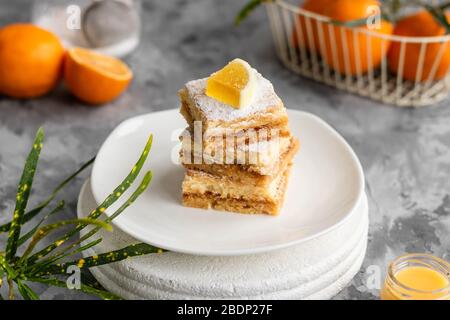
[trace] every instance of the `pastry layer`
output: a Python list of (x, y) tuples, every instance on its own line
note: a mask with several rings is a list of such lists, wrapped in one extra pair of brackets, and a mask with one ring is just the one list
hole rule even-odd
[(202, 144), (202, 140), (198, 139), (194, 142), (194, 136), (189, 131), (185, 131), (180, 137), (182, 144), (180, 155), (182, 163), (211, 164), (230, 164), (251, 165), (261, 167), (271, 168), (290, 147), (292, 138), (290, 136), (274, 137), (270, 139), (264, 138), (258, 141), (258, 137), (256, 135), (247, 140), (245, 136), (239, 137), (231, 137), (221, 140), (219, 139), (216, 143), (205, 146)]
[(277, 192), (279, 185), (283, 179), (284, 172), (282, 172), (266, 185), (256, 186), (237, 182), (224, 177), (215, 176), (201, 171), (191, 170), (187, 170), (182, 186), (183, 193), (201, 194), (205, 194), (209, 193), (214, 194), (223, 198), (240, 198), (248, 200), (263, 201), (274, 202), (277, 197)]
[(252, 128), (259, 128), (266, 127), (270, 128), (281, 127), (286, 127), (288, 122), (286, 110), (281, 100), (275, 93), (272, 85), (269, 81), (258, 74), (258, 88), (255, 94), (255, 101), (250, 105), (241, 109), (236, 109), (215, 100), (205, 95), (206, 78), (188, 82), (179, 92), (181, 103), (181, 107), (180, 111), (190, 126), (192, 126), (194, 121), (201, 121), (203, 132), (208, 132), (215, 135), (220, 134), (222, 129), (242, 130)]
[[(190, 189), (186, 184), (186, 192), (185, 189), (185, 185), (183, 182), (183, 205), (191, 207), (207, 209), (213, 209), (227, 211), (250, 214), (254, 214), (261, 213), (273, 215), (278, 215), (280, 211), (283, 202), (290, 170), (290, 166), (288, 166), (280, 176), (280, 177), (272, 181), (276, 184), (272, 185), (273, 190), (270, 191), (270, 199), (258, 198), (254, 198), (246, 196), (238, 197), (234, 197), (238, 191), (228, 187), (224, 189), (225, 193), (217, 193), (221, 187), (217, 191), (216, 189), (208, 190), (208, 187), (201, 189)], [(200, 192), (189, 192), (189, 190), (195, 190)], [(245, 189), (242, 194), (246, 193), (249, 189)], [(212, 186), (208, 182), (207, 186)], [(226, 187), (225, 183), (222, 187)], [(205, 178), (203, 181), (206, 182)]]
[(281, 155), (280, 157), (275, 158), (273, 162), (265, 166), (249, 165), (224, 164), (188, 163), (181, 161), (184, 167), (189, 170), (197, 170), (217, 176), (221, 177), (225, 177), (231, 180), (250, 185), (251, 186), (265, 186), (270, 183), (274, 176), (278, 175), (280, 171), (284, 170), (292, 160), (299, 148), (299, 141), (295, 138), (291, 137), (289, 146)]
[[(245, 152), (252, 149), (256, 150), (266, 148), (266, 146), (272, 149), (272, 146), (277, 144), (281, 140), (287, 140), (291, 135), (289, 128), (286, 123), (285, 127), (272, 128), (266, 127), (254, 129), (253, 128), (242, 130), (223, 129), (219, 128), (205, 132), (202, 132), (202, 128), (197, 125), (193, 126), (189, 126), (182, 134), (180, 138), (185, 144), (190, 142), (187, 138), (191, 138), (191, 147), (194, 151), (194, 134), (195, 136), (195, 144), (196, 150), (201, 149), (206, 156), (218, 150), (231, 151), (233, 147), (235, 151), (234, 153), (237, 157), (238, 152)], [(230, 164), (234, 161), (227, 161), (226, 164)], [(270, 144), (273, 139), (277, 143)], [(242, 162), (241, 160), (240, 164), (247, 164), (247, 162)], [(232, 157), (226, 159), (234, 159)], [(262, 160), (259, 158), (258, 162)], [(221, 159), (219, 162), (223, 162)]]

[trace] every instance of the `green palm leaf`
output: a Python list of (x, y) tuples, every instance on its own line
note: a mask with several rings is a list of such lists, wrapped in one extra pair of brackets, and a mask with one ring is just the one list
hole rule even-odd
[[(163, 252), (163, 250), (143, 243), (135, 244), (111, 252), (59, 264), (56, 262), (83, 252), (101, 242), (101, 238), (90, 241), (86, 241), (102, 228), (112, 230), (110, 222), (127, 208), (146, 190), (152, 179), (152, 175), (150, 171), (146, 173), (138, 187), (131, 195), (111, 216), (102, 220), (98, 219), (102, 213), (119, 199), (131, 186), (139, 174), (146, 160), (152, 145), (152, 137), (151, 134), (144, 149), (135, 165), (127, 176), (117, 188), (94, 210), (85, 219), (74, 219), (61, 221), (42, 226), (49, 217), (61, 211), (64, 207), (64, 201), (59, 202), (57, 206), (48, 212), (30, 231), (23, 235), (20, 234), (22, 225), (36, 216), (53, 201), (57, 193), (93, 162), (94, 158), (84, 164), (74, 173), (61, 182), (46, 199), (30, 211), (26, 211), (29, 196), (38, 162), (44, 136), (43, 130), (39, 129), (34, 140), (33, 147), (27, 158), (19, 185), (14, 213), (11, 222), (0, 226), (0, 232), (9, 231), (9, 236), (5, 252), (0, 252), (0, 283), (6, 277), (9, 290), (9, 300), (14, 298), (15, 283), (19, 292), (24, 299), (36, 300), (40, 297), (28, 286), (27, 281), (67, 288), (66, 281), (48, 276), (60, 274), (66, 271), (69, 266), (74, 265), (81, 267), (82, 272), (88, 272), (88, 268), (123, 260), (129, 257), (158, 252)], [(81, 284), (80, 290), (86, 293), (98, 296), (104, 299), (120, 299), (120, 297), (103, 290), (96, 281), (86, 281)], [(65, 235), (36, 253), (32, 253), (40, 241), (52, 232), (69, 225), (75, 225)], [(44, 258), (49, 254), (61, 246), (69, 239), (88, 225), (94, 225), (89, 231), (77, 241), (49, 257)], [(16, 257), (17, 248), (30, 240), (24, 254)], [(1, 294), (0, 300), (4, 300)]]
[(109, 231), (112, 231), (112, 227), (109, 224), (97, 219), (81, 218), (83, 219), (76, 219), (66, 220), (47, 225), (43, 227), (39, 228), (33, 236), (31, 241), (22, 257), (21, 256), (20, 262), (23, 262), (26, 258), (32, 251), (38, 243), (50, 233), (56, 230), (65, 226), (73, 224), (80, 225), (95, 225), (99, 227), (99, 228), (103, 228)]
[[(42, 211), (56, 196), (65, 186), (75, 178), (95, 161), (95, 157), (94, 157), (82, 165), (79, 169), (68, 177), (63, 181), (54, 189), (49, 197), (37, 206), (31, 210), (25, 213), (23, 217), (23, 223), (28, 222)], [(10, 230), (11, 223), (7, 223), (0, 226), (0, 232), (6, 232)]]
[(37, 274), (40, 275), (60, 274), (66, 273), (68, 266), (76, 265), (81, 268), (89, 268), (111, 263), (120, 261), (131, 257), (143, 255), (153, 253), (160, 253), (165, 252), (165, 250), (143, 243), (136, 243), (138, 244), (133, 244), (121, 249), (109, 252), (76, 260), (69, 262), (49, 266), (44, 272)]
[(41, 127), (37, 132), (32, 148), (27, 158), (20, 181), (16, 197), (16, 203), (10, 227), (6, 250), (6, 259), (11, 261), (14, 257), (17, 249), (18, 240), (20, 236), (21, 226), (23, 222), (23, 217), (28, 201), (40, 153), (43, 145), (44, 133), (43, 129)]
[(59, 212), (63, 209), (65, 204), (64, 201), (60, 201), (56, 207), (40, 220), (38, 224), (32, 229), (27, 233), (19, 238), (18, 243), (18, 247), (19, 247), (28, 240), (34, 235), (45, 220), (52, 215), (53, 215)]
[(27, 272), (29, 274), (35, 276), (35, 275), (52, 274), (50, 273), (42, 272), (38, 272), (35, 270), (46, 270), (52, 266), (56, 266), (53, 262), (59, 261), (69, 256), (72, 256), (78, 253), (80, 253), (100, 243), (103, 240), (100, 238), (88, 243), (73, 250), (57, 256), (58, 257), (52, 257), (34, 265), (33, 266), (33, 271)]
[(268, 2), (272, 0), (251, 0), (243, 7), (235, 18), (235, 25), (238, 25), (244, 20), (259, 6), (265, 2)]
[[(99, 228), (94, 228), (82, 237), (77, 241), (73, 243), (64, 249), (59, 253), (39, 263), (34, 264), (33, 268), (29, 273), (34, 274), (41, 271), (51, 264), (62, 259), (62, 258), (66, 256), (64, 253), (84, 241), (85, 241), (94, 235), (99, 231)], [(146, 174), (138, 187), (128, 199), (128, 200), (117, 209), (111, 217), (106, 218), (105, 222), (109, 223), (111, 221), (120, 214), (127, 208), (146, 190), (152, 179), (152, 175), (150, 171), (146, 173)]]
[[(105, 300), (121, 300), (122, 298), (116, 295), (106, 291), (98, 289), (88, 285), (82, 284), (81, 283), (81, 287), (79, 290), (88, 294), (94, 295), (99, 297)], [(26, 278), (25, 280), (33, 282), (41, 283), (49, 285), (57, 286), (58, 287), (67, 288), (67, 283), (58, 279), (40, 278)]]
[(21, 281), (17, 281), (17, 286), (20, 293), (25, 300), (40, 300), (37, 294), (29, 287), (24, 283)]
[(450, 25), (448, 21), (445, 12), (445, 10), (450, 4), (448, 3), (444, 4), (439, 7), (434, 7), (428, 4), (423, 4), (424, 8), (430, 13), (439, 24), (445, 28), (447, 34), (449, 34), (450, 32)]
[[(117, 201), (120, 197), (131, 185), (133, 183), (140, 172), (146, 160), (152, 145), (153, 136), (151, 134), (139, 159), (125, 179), (122, 182), (98, 207), (89, 214), (88, 218), (93, 219), (97, 218), (110, 206), (116, 201)], [(74, 235), (81, 231), (85, 226), (81, 225), (76, 228), (60, 238), (53, 243), (38, 252), (34, 254), (29, 258), (29, 262), (32, 263), (41, 258), (47, 255), (55, 249), (60, 245), (68, 240)]]

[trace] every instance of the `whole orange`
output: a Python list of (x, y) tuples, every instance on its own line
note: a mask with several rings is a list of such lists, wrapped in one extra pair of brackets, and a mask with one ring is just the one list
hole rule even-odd
[[(324, 23), (313, 18), (302, 14), (299, 14), (297, 19), (298, 25), (294, 25), (294, 29), (292, 33), (292, 39), (295, 46), (301, 46), (311, 51), (316, 52), (320, 52), (319, 27), (323, 28)], [(306, 0), (301, 4), (301, 9), (320, 15), (324, 15), (325, 8), (334, 0)]]
[(53, 34), (41, 28), (30, 24), (11, 24), (0, 29), (0, 93), (11, 97), (20, 98), (28, 98), (37, 97), (45, 94), (54, 88), (60, 79), (64, 54), (64, 50), (58, 38)]
[[(413, 81), (417, 80), (424, 81), (430, 77), (431, 80), (439, 80), (446, 76), (450, 66), (450, 48), (449, 41), (441, 43), (435, 42), (428, 43), (425, 48), (423, 54), (423, 69), (419, 69), (421, 49), (421, 43), (406, 43), (404, 46), (404, 61), (402, 77), (407, 80)], [(445, 34), (445, 29), (435, 20), (431, 14), (426, 11), (421, 11), (401, 19), (396, 25), (394, 31), (395, 35), (407, 37), (426, 37), (441, 36)], [(401, 43), (397, 41), (392, 43), (388, 56), (389, 68), (394, 74), (398, 73), (400, 67)], [(445, 15), (450, 22), (450, 12)], [(436, 63), (435, 71), (433, 73), (433, 67)]]
[[(318, 22), (313, 19), (310, 22), (310, 35), (312, 32), (312, 42), (310, 37), (303, 37), (307, 47), (310, 51), (312, 43), (315, 50), (325, 61), (330, 68), (341, 73), (355, 75), (359, 72), (364, 73), (371, 69), (377, 68), (387, 53), (390, 45), (390, 42), (379, 37), (375, 34), (392, 34), (393, 30), (392, 24), (382, 19), (379, 26), (375, 26), (372, 30), (366, 25), (351, 28), (325, 22)], [(303, 5), (304, 9), (327, 17), (338, 22), (348, 22), (367, 18), (373, 13), (372, 9), (379, 6), (378, 0), (306, 0)], [(300, 27), (303, 28), (303, 35), (308, 34), (306, 18), (300, 17)], [(374, 35), (365, 34), (365, 30), (372, 31)]]
[(67, 53), (64, 65), (64, 80), (71, 93), (84, 102), (95, 105), (106, 103), (111, 101), (116, 98), (126, 89), (133, 77), (132, 71), (128, 68), (126, 64), (116, 58), (97, 53), (90, 50), (79, 48), (71, 48)]

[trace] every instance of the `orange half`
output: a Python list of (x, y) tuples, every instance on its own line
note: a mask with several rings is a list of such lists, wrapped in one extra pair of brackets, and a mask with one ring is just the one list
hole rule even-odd
[(67, 86), (72, 93), (81, 100), (90, 104), (101, 104), (109, 102), (118, 97), (128, 86), (133, 77), (133, 73), (127, 65), (118, 59), (81, 48), (73, 48), (67, 51), (64, 68), (64, 79)]

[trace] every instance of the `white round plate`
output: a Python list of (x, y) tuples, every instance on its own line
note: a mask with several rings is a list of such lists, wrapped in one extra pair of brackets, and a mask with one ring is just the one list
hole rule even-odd
[(177, 110), (169, 110), (135, 117), (125, 121), (116, 128), (105, 141), (96, 158), (91, 177), (91, 186), (95, 200), (99, 203), (118, 185), (131, 169), (138, 158), (151, 132), (154, 136), (153, 146), (146, 163), (135, 183), (115, 204), (105, 211), (110, 216), (136, 187), (146, 170), (153, 170), (153, 179), (151, 185), (130, 207), (114, 220), (114, 224), (133, 237), (147, 243), (173, 251), (193, 254), (222, 256), (260, 253), (285, 247), (309, 240), (331, 230), (347, 219), (354, 210), (362, 196), (364, 187), (363, 171), (357, 157), (342, 137), (320, 118), (305, 112), (288, 110), (290, 127), (293, 135), (299, 138), (301, 148), (294, 160), (284, 205), (279, 216), (237, 214), (183, 207), (181, 203), (181, 184), (185, 170), (178, 164), (179, 134), (186, 127), (186, 123)]

